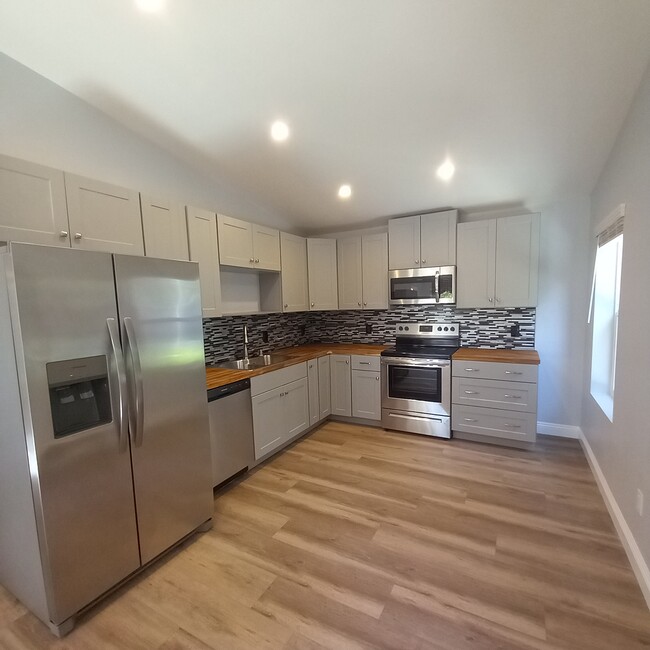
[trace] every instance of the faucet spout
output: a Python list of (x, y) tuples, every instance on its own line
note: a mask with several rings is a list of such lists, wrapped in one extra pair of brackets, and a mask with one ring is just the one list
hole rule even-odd
[(249, 357), (248, 350), (248, 334), (247, 327), (245, 324), (243, 327), (243, 356), (246, 361)]

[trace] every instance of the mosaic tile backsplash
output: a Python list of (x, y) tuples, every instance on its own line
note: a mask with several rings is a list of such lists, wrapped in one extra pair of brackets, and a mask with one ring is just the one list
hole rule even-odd
[[(460, 323), (461, 345), (477, 347), (511, 348), (516, 347), (533, 348), (535, 344), (535, 322), (536, 310), (532, 308), (494, 309), (458, 309), (452, 306), (397, 306), (388, 310), (376, 311), (343, 311), (280, 313), (266, 315), (236, 316), (208, 319), (203, 321), (206, 362), (211, 363), (241, 357), (243, 349), (243, 325), (248, 325), (250, 355), (282, 347), (321, 342), (394, 344), (394, 328), (398, 323), (408, 321), (452, 321)], [(511, 336), (512, 325), (519, 325), (519, 336)], [(268, 337), (268, 342), (263, 342), (264, 332)]]

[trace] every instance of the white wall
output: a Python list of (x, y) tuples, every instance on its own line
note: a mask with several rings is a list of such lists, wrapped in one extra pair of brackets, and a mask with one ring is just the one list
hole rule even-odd
[(225, 179), (214, 179), (185, 164), (174, 155), (126, 128), (77, 97), (0, 52), (0, 153), (80, 174), (166, 198), (289, 230), (290, 226), (283, 216), (270, 210), (241, 188), (235, 187)]
[[(650, 68), (648, 68), (630, 111), (592, 196), (592, 229), (619, 204), (626, 203), (624, 235), (618, 347), (614, 404), (614, 422), (609, 421), (589, 393), (590, 349), (591, 331), (587, 337), (586, 368), (583, 392), (583, 410), (582, 429), (593, 450), (607, 481), (646, 562), (650, 563), (650, 421), (650, 282)], [(639, 517), (635, 509), (637, 487), (644, 492), (646, 502), (645, 517)]]

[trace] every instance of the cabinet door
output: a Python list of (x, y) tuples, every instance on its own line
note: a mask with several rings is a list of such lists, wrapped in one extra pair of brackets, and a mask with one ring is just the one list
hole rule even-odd
[(389, 267), (391, 270), (396, 269), (401, 269), (416, 268), (420, 266), (420, 216), (413, 216), (389, 220), (388, 224), (389, 228), (388, 232), (389, 250)]
[(141, 205), (145, 252), (145, 256), (176, 260), (189, 260), (188, 234), (184, 207), (179, 203), (158, 199), (141, 194)]
[(253, 250), (254, 260), (255, 258), (254, 267), (262, 270), (281, 271), (280, 240), (279, 230), (259, 225), (252, 224)]
[(253, 426), (255, 450), (255, 458), (258, 459), (281, 446), (287, 438), (284, 411), (286, 403), (283, 399), (284, 387), (280, 387), (252, 397)]
[(331, 413), (334, 415), (347, 416), (351, 416), (351, 376), (350, 355), (330, 355), (331, 375)]
[(280, 236), (281, 252), (281, 279), (283, 308), (283, 312), (307, 311), (309, 307), (307, 260), (307, 250), (305, 238), (282, 232)]
[(143, 235), (139, 196), (138, 192), (99, 181), (65, 173), (65, 182), (72, 247), (82, 249), (124, 254), (144, 255)]
[(539, 243), (539, 214), (499, 218), (496, 222), (496, 254), (495, 307), (534, 307), (537, 303)]
[(319, 421), (320, 408), (319, 403), (319, 366), (318, 359), (312, 359), (307, 362), (309, 403), (309, 421), (310, 427)]
[(492, 219), (458, 224), (457, 255), (457, 308), (481, 308), (494, 307), (495, 250), (496, 234), (496, 221)]
[(388, 309), (388, 249), (386, 232), (362, 237), (362, 292), (364, 309)]
[(362, 250), (361, 237), (352, 237), (337, 240), (338, 295), (339, 309), (357, 310), (362, 308)]
[(308, 258), (308, 274), (310, 310), (338, 310), (337, 256), (335, 239), (317, 239), (309, 238), (307, 242)]
[(310, 419), (308, 397), (308, 382), (307, 378), (303, 378), (282, 387), (282, 398), (285, 427), (285, 440), (291, 439), (309, 427)]
[(190, 260), (198, 262), (201, 290), (202, 309), (204, 318), (216, 317), (221, 315), (221, 294), (219, 260), (218, 255), (216, 217), (215, 213), (187, 206), (187, 223), (189, 246)]
[(421, 266), (443, 266), (456, 265), (456, 232), (458, 212), (456, 209), (437, 213), (422, 215), (420, 225), (420, 244)]
[(223, 215), (218, 215), (218, 243), (220, 264), (248, 268), (253, 267), (254, 263), (252, 239), (252, 224), (244, 221)]
[(319, 392), (319, 420), (323, 419), (331, 414), (331, 376), (330, 355), (318, 358)]
[(381, 405), (380, 376), (379, 372), (354, 370), (352, 372), (352, 416), (361, 418), (377, 420), (381, 420)]
[(57, 170), (5, 156), (0, 156), (0, 241), (17, 241), (47, 245), (69, 247), (70, 242), (63, 171)]

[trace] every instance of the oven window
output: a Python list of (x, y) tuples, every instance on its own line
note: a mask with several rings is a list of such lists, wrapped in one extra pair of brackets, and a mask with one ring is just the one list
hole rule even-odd
[(434, 276), (422, 276), (424, 277), (400, 278), (392, 278), (390, 282), (391, 292), (391, 299), (396, 300), (427, 299), (432, 299), (434, 296)]
[(388, 365), (388, 389), (389, 397), (393, 398), (417, 400), (431, 402), (441, 402), (442, 398), (441, 391), (441, 368), (428, 368)]

